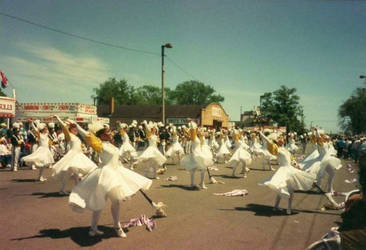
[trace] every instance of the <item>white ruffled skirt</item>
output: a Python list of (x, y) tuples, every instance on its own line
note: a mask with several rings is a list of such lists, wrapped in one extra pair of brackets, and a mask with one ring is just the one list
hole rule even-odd
[(269, 187), (269, 188), (273, 190), (282, 197), (288, 199), (291, 191), (300, 190), (306, 191), (312, 188), (312, 186), (315, 180), (315, 176), (309, 173), (302, 171), (291, 166), (281, 166), (273, 175), (258, 184), (261, 185), (265, 185)]
[(30, 165), (33, 165), (39, 168), (43, 167), (47, 167), (53, 164), (54, 163), (54, 159), (49, 147), (43, 146), (39, 146), (36, 150), (36, 151), (29, 155), (22, 158), (23, 159), (21, 160)]
[(64, 177), (66, 174), (69, 177), (74, 174), (75, 175), (81, 175), (83, 176), (87, 174), (91, 171), (98, 167), (98, 166), (83, 153), (75, 150), (70, 150), (67, 154), (56, 163), (52, 168), (52, 176), (56, 179), (60, 179)]
[(251, 164), (252, 161), (250, 153), (245, 150), (244, 148), (240, 147), (239, 147), (230, 159), (228, 163), (228, 167), (234, 168), (236, 166), (243, 163), (247, 166)]
[(213, 165), (213, 159), (209, 155), (205, 155), (202, 151), (194, 151), (194, 152), (190, 154), (183, 157), (181, 161), (181, 165), (188, 171), (192, 171), (195, 170), (200, 171), (204, 171), (209, 167)]
[(143, 163), (150, 164), (148, 163), (154, 164), (158, 166), (162, 166), (167, 160), (165, 156), (159, 151), (157, 147), (153, 146), (150, 146), (138, 156), (137, 161), (138, 164), (145, 164)]
[(130, 157), (134, 158), (137, 157), (136, 149), (128, 142), (125, 142), (121, 145), (120, 150), (120, 156), (123, 157)]
[(149, 179), (122, 166), (114, 166), (108, 165), (103, 167), (100, 167), (91, 172), (74, 187), (69, 197), (69, 203), (75, 210), (79, 211), (88, 208), (89, 210), (96, 211), (102, 210), (105, 206), (108, 197), (113, 201), (118, 201), (125, 200), (129, 198), (141, 189), (146, 190), (150, 188), (152, 181)]

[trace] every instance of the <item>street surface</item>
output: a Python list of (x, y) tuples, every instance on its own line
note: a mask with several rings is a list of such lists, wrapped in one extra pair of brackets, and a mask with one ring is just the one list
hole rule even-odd
[[(49, 181), (42, 183), (33, 181), (38, 175), (38, 171), (33, 171), (28, 168), (22, 168), (17, 172), (11, 172), (7, 169), (0, 170), (0, 223), (1, 227), (0, 242), (1, 249), (78, 249), (82, 247), (94, 249), (249, 249), (304, 249), (311, 243), (319, 239), (340, 221), (340, 211), (329, 210), (321, 212), (320, 207), (327, 201), (325, 197), (315, 192), (296, 193), (293, 202), (293, 215), (286, 215), (286, 211), (272, 212), (275, 195), (269, 188), (257, 185), (258, 182), (271, 175), (273, 171), (263, 171), (259, 160), (253, 162), (247, 178), (231, 178), (231, 169), (215, 164), (219, 171), (210, 171), (217, 180), (222, 180), (226, 184), (207, 184), (208, 190), (189, 190), (189, 174), (180, 167), (168, 164), (168, 170), (164, 175), (160, 175), (160, 180), (154, 180), (152, 188), (146, 192), (155, 201), (163, 201), (168, 205), (167, 212), (169, 217), (156, 219), (157, 228), (150, 232), (143, 227), (134, 227), (130, 228), (125, 239), (115, 237), (110, 210), (110, 203), (108, 203), (101, 216), (99, 229), (106, 233), (101, 237), (88, 237), (91, 212), (77, 213), (72, 211), (68, 205), (68, 197), (57, 195), (60, 184), (50, 179), (51, 169), (44, 172)], [(152, 216), (155, 212), (141, 194), (137, 193), (132, 199), (121, 203), (121, 224), (143, 214)], [(337, 172), (334, 185), (336, 191), (348, 191), (355, 188), (355, 184), (345, 184), (345, 179), (357, 177), (357, 173), (350, 174), (345, 167), (347, 162), (343, 162), (344, 167)], [(231, 191), (234, 189), (247, 189), (249, 193), (246, 197), (232, 197), (216, 196), (212, 194)], [(173, 182), (165, 180), (168, 176), (177, 176), (178, 180)], [(287, 201), (281, 200), (280, 208), (287, 208)], [(321, 187), (325, 188), (326, 179)], [(199, 181), (198, 173), (195, 181)], [(337, 196), (336, 201), (342, 201)], [(71, 182), (67, 190), (71, 189)]]

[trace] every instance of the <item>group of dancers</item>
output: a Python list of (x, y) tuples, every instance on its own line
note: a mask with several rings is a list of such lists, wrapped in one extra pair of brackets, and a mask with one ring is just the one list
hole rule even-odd
[[(116, 234), (120, 237), (127, 237), (119, 221), (120, 202), (130, 197), (140, 190), (148, 190), (154, 179), (159, 179), (158, 175), (164, 173), (170, 165), (174, 164), (185, 168), (190, 176), (189, 186), (193, 189), (207, 190), (205, 183), (206, 172), (215, 164), (222, 165), (232, 168), (232, 175), (236, 176), (237, 168), (241, 169), (241, 177), (246, 178), (250, 170), (250, 166), (254, 160), (261, 160), (263, 168), (275, 172), (268, 178), (259, 183), (273, 190), (276, 194), (274, 210), (278, 210), (281, 199), (288, 199), (287, 214), (291, 214), (294, 191), (299, 190), (308, 191), (314, 187), (319, 187), (324, 176), (328, 174), (328, 186), (325, 192), (328, 198), (335, 206), (340, 206), (332, 199), (333, 189), (333, 181), (336, 171), (342, 166), (340, 160), (336, 158), (336, 152), (330, 139), (324, 132), (313, 127), (310, 135), (309, 146), (310, 152), (302, 161), (296, 162), (294, 155), (299, 149), (296, 144), (296, 132), (285, 135), (277, 131), (268, 131), (246, 132), (237, 128), (227, 130), (223, 129), (218, 131), (198, 126), (191, 120), (187, 126), (177, 127), (171, 124), (165, 127), (153, 122), (142, 122), (139, 126), (144, 132), (147, 145), (142, 147), (137, 143), (141, 138), (131, 141), (128, 135), (130, 131), (138, 125), (136, 121), (131, 124), (117, 123), (117, 132), (124, 142), (117, 148), (113, 139), (115, 135), (107, 124), (96, 122), (89, 124), (87, 131), (73, 120), (62, 121), (58, 116), (54, 116), (55, 121), (61, 126), (65, 140), (68, 144), (66, 153), (56, 163), (50, 148), (50, 138), (46, 124), (36, 121), (31, 124), (33, 132), (38, 139), (38, 148), (31, 154), (21, 159), (27, 164), (39, 169), (38, 181), (45, 181), (43, 170), (48, 167), (52, 167), (52, 177), (61, 182), (60, 194), (67, 194), (65, 188), (67, 180), (72, 180), (75, 184), (69, 196), (69, 204), (76, 210), (88, 209), (92, 211), (91, 228), (89, 232), (89, 236), (96, 236), (104, 233), (97, 228), (99, 218), (108, 200), (112, 203), (111, 210)], [(92, 150), (97, 157), (86, 157), (85, 152), (86, 147)], [(162, 138), (159, 132), (163, 129), (170, 136)], [(195, 186), (195, 176), (197, 172), (200, 177), (199, 185)], [(143, 169), (143, 176), (134, 171), (135, 168)], [(277, 170), (271, 165), (275, 162), (279, 163)]]

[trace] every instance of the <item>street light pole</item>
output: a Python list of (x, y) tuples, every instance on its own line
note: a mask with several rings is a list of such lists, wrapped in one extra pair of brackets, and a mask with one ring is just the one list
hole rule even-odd
[(162, 66), (161, 64), (161, 85), (162, 108), (162, 123), (165, 124), (165, 95), (164, 78), (164, 72), (165, 74), (164, 67), (164, 56), (165, 58), (164, 49), (167, 48), (171, 48), (173, 47), (172, 44), (168, 43), (166, 44), (161, 46)]

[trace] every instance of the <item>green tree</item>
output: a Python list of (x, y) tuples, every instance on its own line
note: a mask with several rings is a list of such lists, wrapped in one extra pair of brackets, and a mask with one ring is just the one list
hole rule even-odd
[(0, 96), (5, 96), (3, 97), (7, 96), (0, 87)]
[[(136, 93), (137, 103), (140, 104), (160, 104), (162, 103), (161, 92), (161, 88), (151, 85), (145, 85), (136, 89)], [(168, 104), (172, 104), (173, 102), (171, 95), (172, 91), (168, 88), (165, 88), (165, 103)]]
[(345, 132), (349, 132), (354, 134), (358, 134), (366, 132), (366, 88), (357, 88), (351, 96), (351, 97), (346, 100), (339, 108), (338, 113), (340, 119), (339, 123), (341, 127)]
[(92, 98), (96, 98), (97, 102), (97, 105), (108, 104), (113, 96), (116, 104), (125, 105), (132, 105), (137, 103), (137, 99), (136, 92), (134, 87), (129, 85), (126, 80), (120, 80), (118, 81), (114, 78), (110, 78), (99, 86), (98, 88), (94, 88), (95, 95), (92, 96)]
[(198, 81), (190, 80), (192, 81), (186, 81), (177, 85), (175, 89), (171, 94), (171, 98), (175, 101), (176, 104), (199, 104), (206, 105), (212, 102), (224, 102), (224, 97), (218, 94), (215, 94), (216, 91), (210, 86)]
[(296, 93), (296, 88), (289, 88), (283, 85), (279, 89), (272, 92), (268, 92), (264, 93), (261, 97), (261, 109), (262, 115), (266, 117), (267, 119), (271, 119), (279, 125), (277, 126), (286, 126), (287, 131), (295, 131), (299, 133), (304, 132), (304, 120), (303, 107), (299, 103), (300, 98)]

